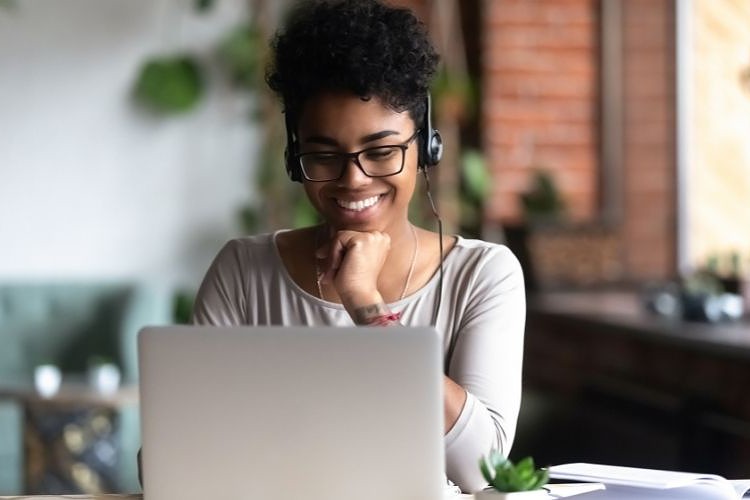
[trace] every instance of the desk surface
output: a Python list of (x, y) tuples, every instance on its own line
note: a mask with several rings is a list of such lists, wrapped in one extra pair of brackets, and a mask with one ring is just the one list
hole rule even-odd
[[(0, 500), (142, 500), (142, 494), (130, 495), (122, 495), (110, 494), (108, 495), (73, 495), (51, 496), (0, 496)], [(470, 500), (474, 498), (473, 495), (461, 495), (455, 498), (467, 499)]]
[[(0, 500), (143, 500), (142, 494), (128, 495), (107, 494), (109, 495), (72, 495), (50, 496), (0, 496)], [(469, 500), (474, 499), (473, 495), (464, 494), (454, 498)]]
[(59, 495), (45, 496), (41, 495), (19, 496), (0, 496), (0, 500), (142, 500), (143, 496), (140, 494), (129, 495), (111, 494), (105, 494), (101, 495)]

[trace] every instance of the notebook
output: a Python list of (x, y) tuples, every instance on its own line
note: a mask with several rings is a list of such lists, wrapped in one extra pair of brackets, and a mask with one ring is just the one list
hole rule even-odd
[(750, 487), (750, 480), (728, 480), (718, 475), (682, 472), (586, 463), (571, 463), (549, 467), (549, 476), (554, 479), (601, 482), (606, 485), (606, 490), (585, 495), (586, 500), (634, 500), (644, 498), (662, 499), (733, 500), (741, 499)]
[(144, 500), (234, 500), (244, 498), (269, 500), (301, 498), (308, 500), (434, 500), (441, 497), (445, 483), (441, 359), (438, 336), (432, 328), (209, 327), (195, 326), (145, 327), (138, 335)]

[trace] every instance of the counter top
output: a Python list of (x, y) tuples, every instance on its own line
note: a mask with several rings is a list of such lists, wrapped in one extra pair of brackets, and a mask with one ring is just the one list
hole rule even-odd
[(719, 354), (750, 359), (750, 322), (746, 319), (742, 321), (717, 323), (691, 322), (673, 318), (660, 317), (647, 311), (636, 292), (549, 292), (530, 297), (528, 306), (531, 314), (551, 315), (560, 318), (567, 318), (608, 327), (600, 330), (604, 335), (613, 332), (643, 337), (655, 342), (678, 344), (683, 347), (710, 351)]

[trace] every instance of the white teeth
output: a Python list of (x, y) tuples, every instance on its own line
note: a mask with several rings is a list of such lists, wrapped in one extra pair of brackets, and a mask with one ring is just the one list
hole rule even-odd
[(363, 200), (355, 201), (350, 201), (336, 200), (339, 206), (346, 209), (356, 211), (360, 211), (372, 206), (376, 204), (381, 196), (377, 195)]

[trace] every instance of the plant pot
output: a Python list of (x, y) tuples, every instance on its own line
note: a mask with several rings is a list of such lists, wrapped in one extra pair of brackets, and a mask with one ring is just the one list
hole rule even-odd
[(514, 492), (501, 492), (494, 489), (485, 489), (474, 494), (474, 500), (541, 500), (550, 498), (548, 492), (544, 489), (540, 489), (528, 491)]

